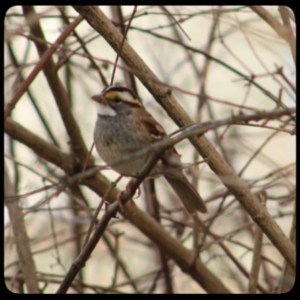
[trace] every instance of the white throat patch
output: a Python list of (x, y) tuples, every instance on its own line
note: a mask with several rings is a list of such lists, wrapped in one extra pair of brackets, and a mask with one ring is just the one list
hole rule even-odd
[(116, 113), (110, 106), (101, 104), (99, 103), (97, 103), (97, 111), (98, 115), (105, 116), (116, 116)]

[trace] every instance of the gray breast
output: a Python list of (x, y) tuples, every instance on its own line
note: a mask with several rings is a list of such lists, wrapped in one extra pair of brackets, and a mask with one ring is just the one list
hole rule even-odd
[(98, 153), (105, 163), (110, 166), (116, 171), (124, 175), (135, 176), (143, 166), (148, 156), (136, 157), (116, 165), (111, 165), (115, 162), (121, 159), (125, 154), (132, 154), (148, 145), (139, 133), (138, 131), (133, 132), (134, 129), (131, 123), (125, 118), (117, 119), (114, 117), (99, 116), (97, 120), (94, 132), (94, 139), (96, 148)]

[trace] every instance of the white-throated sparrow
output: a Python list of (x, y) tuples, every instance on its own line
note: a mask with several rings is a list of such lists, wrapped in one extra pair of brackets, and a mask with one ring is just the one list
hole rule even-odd
[[(138, 156), (118, 164), (112, 164), (121, 159), (124, 155), (129, 154), (142, 149), (160, 140), (168, 137), (160, 124), (148, 113), (143, 105), (138, 99), (133, 91), (125, 87), (117, 86), (111, 86), (104, 89), (102, 93), (91, 98), (97, 102), (97, 108), (98, 116), (94, 132), (94, 140), (96, 148), (101, 158), (116, 171), (121, 174), (127, 176), (135, 177), (137, 176), (149, 157), (149, 154)], [(196, 190), (183, 174), (180, 157), (172, 145), (165, 152), (153, 168), (149, 175), (163, 175), (178, 195), (189, 213), (193, 214), (198, 210), (202, 212), (207, 212), (206, 205)]]

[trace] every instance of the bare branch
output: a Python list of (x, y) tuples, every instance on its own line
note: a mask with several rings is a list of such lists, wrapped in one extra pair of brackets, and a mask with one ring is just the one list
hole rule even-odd
[[(39, 294), (40, 292), (38, 286), (37, 276), (36, 274), (35, 265), (32, 254), (30, 248), (30, 242), (26, 230), (25, 222), (23, 216), (22, 210), (19, 206), (19, 202), (16, 200), (8, 203), (7, 204), (8, 209), (12, 225), (14, 236), (16, 240), (16, 243), (19, 260), (20, 267), (22, 272), (24, 276), (24, 280), (28, 291), (28, 293)], [(4, 178), (5, 182), (4, 185), (5, 197), (10, 197), (16, 195), (13, 185), (10, 181), (6, 164)]]

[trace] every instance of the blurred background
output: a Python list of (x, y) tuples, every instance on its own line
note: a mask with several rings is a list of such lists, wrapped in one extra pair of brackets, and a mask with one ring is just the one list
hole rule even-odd
[[(127, 35), (127, 41), (164, 84), (170, 87), (175, 97), (194, 121), (216, 120), (240, 114), (253, 114), (257, 112), (295, 106), (295, 64), (289, 43), (252, 9), (246, 6), (138, 6)], [(66, 189), (56, 194), (57, 185), (66, 174), (59, 166), (45, 160), (30, 147), (31, 136), (25, 137), (26, 143), (5, 128), (4, 147), (6, 177), (15, 195), (22, 215), (36, 269), (39, 289), (44, 293), (52, 293), (56, 291), (66, 272), (79, 254), (93, 214), (102, 198), (85, 185), (77, 185), (72, 189)], [(253, 122), (243, 125), (229, 125), (205, 132), (206, 136), (236, 173), (246, 182), (253, 193), (267, 192), (266, 208), (286, 234), (290, 237), (295, 209), (295, 119), (286, 116), (279, 119)], [(166, 258), (169, 277), (167, 285), (159, 248), (124, 217), (120, 214), (117, 219), (112, 220), (89, 260), (79, 274), (69, 293), (205, 293), (204, 289), (176, 265), (172, 259)], [(186, 166), (185, 172), (200, 192), (208, 207), (209, 213), (201, 216), (211, 232), (220, 238), (214, 239), (209, 235), (204, 239), (201, 254), (202, 261), (233, 293), (247, 293), (256, 233), (256, 225), (195, 150), (187, 138), (175, 146)], [(67, 94), (70, 108), (87, 148), (92, 147), (94, 125), (97, 117), (95, 103), (89, 98), (103, 90), (106, 82), (110, 82), (116, 54), (109, 44), (84, 19), (58, 48), (52, 57), (59, 79)], [(7, 11), (5, 19), (4, 72), (5, 107), (41, 60), (35, 43), (50, 47), (79, 14), (70, 6), (34, 6), (35, 15), (20, 6), (14, 6)], [(11, 112), (9, 119), (65, 153), (71, 153), (70, 138), (53, 92), (54, 87), (41, 70), (24, 92)], [(155, 181), (155, 190), (160, 205), (159, 210), (160, 222), (173, 238), (178, 239), (188, 250), (193, 248), (192, 222), (178, 199), (162, 177)], [(263, 234), (257, 293), (272, 293), (278, 291), (285, 268), (283, 258), (267, 237)], [(11, 196), (5, 198), (4, 221), (4, 271), (7, 288), (13, 292), (27, 293), (20, 269), (12, 221), (7, 206)], [(135, 78), (136, 89), (146, 108), (163, 126), (169, 135), (179, 129), (141, 83)], [(129, 22), (134, 6), (110, 7), (99, 7), (118, 29)], [(146, 200), (147, 188), (143, 186), (141, 196), (133, 201), (142, 210), (150, 214), (149, 204)], [(127, 75), (117, 67), (114, 84), (128, 85)], [(282, 23), (282, 16), (277, 6), (264, 8), (277, 22)], [(44, 39), (33, 37), (27, 22), (40, 26)], [(104, 170), (100, 173), (111, 182), (120, 176), (112, 170)], [(295, 34), (295, 23), (292, 10), (285, 8), (290, 18), (290, 25)], [(92, 154), (96, 165), (104, 165), (94, 148)], [(219, 246), (220, 241), (224, 243), (234, 256), (235, 261)], [(118, 184), (119, 189), (124, 190), (129, 179), (124, 177)], [(285, 282), (291, 287), (294, 279), (285, 276)], [(252, 78), (255, 85), (244, 79)], [(98, 218), (105, 212), (103, 208)]]

